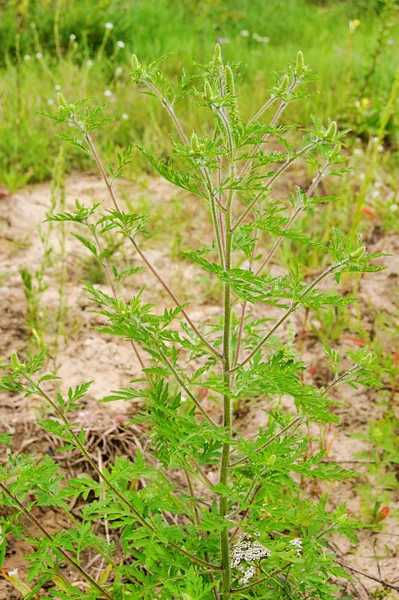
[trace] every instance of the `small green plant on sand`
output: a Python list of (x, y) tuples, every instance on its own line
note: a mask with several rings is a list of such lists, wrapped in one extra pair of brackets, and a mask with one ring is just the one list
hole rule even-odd
[[(163, 161), (136, 146), (162, 176), (208, 206), (213, 228), (213, 244), (184, 255), (209, 279), (220, 282), (220, 312), (195, 323), (189, 304), (183, 304), (150, 259), (146, 246), (146, 215), (126, 212), (118, 197), (115, 182), (136, 151), (133, 145), (119, 155), (116, 164), (104, 165), (92, 132), (102, 124), (102, 107), (84, 108), (85, 100), (70, 104), (60, 95), (58, 113), (46, 115), (69, 128), (60, 136), (91, 155), (98, 167), (112, 203), (106, 211), (99, 205), (88, 207), (76, 201), (76, 210), (52, 216), (52, 221), (75, 223), (77, 237), (105, 270), (108, 288), (86, 283), (86, 291), (106, 322), (99, 331), (122, 338), (141, 366), (142, 376), (102, 401), (142, 399), (142, 407), (133, 422), (148, 432), (152, 456), (137, 452), (134, 462), (119, 456), (106, 468), (100, 468), (88, 451), (85, 431), (73, 417), (91, 383), (87, 382), (64, 394), (52, 392), (54, 376), (42, 374), (44, 352), (24, 362), (14, 353), (1, 389), (41, 398), (53, 414), (39, 425), (64, 441), (64, 449), (79, 451), (87, 464), (88, 475), (73, 479), (52, 458), (10, 453), (8, 465), (0, 467), (0, 502), (11, 509), (1, 520), (4, 556), (7, 533), (27, 538), (35, 549), (27, 559), (30, 599), (45, 585), (51, 598), (170, 600), (336, 598), (337, 588), (330, 579), (347, 573), (326, 542), (335, 531), (355, 541), (356, 522), (347, 515), (345, 503), (329, 511), (326, 498), (310, 499), (298, 480), (340, 480), (356, 474), (324, 460), (325, 450), (309, 457), (308, 423), (338, 423), (330, 393), (337, 384), (368, 384), (372, 380), (373, 358), (365, 348), (351, 354), (351, 367), (341, 371), (337, 352), (326, 349), (335, 375), (328, 387), (320, 388), (303, 383), (304, 365), (291, 343), (284, 343), (284, 330), (298, 311), (345, 306), (354, 300), (335, 292), (341, 274), (380, 270), (369, 262), (382, 254), (370, 254), (360, 242), (334, 230), (327, 246), (294, 227), (297, 216), (314, 204), (333, 200), (315, 195), (321, 179), (345, 171), (343, 153), (344, 134), (331, 119), (324, 125), (316, 117), (297, 148), (298, 127), (283, 125), (281, 118), (288, 104), (309, 97), (305, 86), (312, 76), (300, 52), (285, 74), (277, 75), (269, 98), (251, 119), (242, 118), (235, 80), (242, 71), (240, 65), (224, 63), (219, 44), (209, 64), (196, 64), (196, 78), (185, 72), (172, 83), (159, 68), (160, 61), (144, 66), (134, 55), (132, 78), (150, 97), (149, 102), (160, 102), (176, 127), (173, 155)], [(325, 250), (318, 274), (306, 281), (294, 259), (286, 273), (275, 277), (270, 270), (271, 259), (286, 238)], [(268, 401), (270, 419), (252, 438), (236, 428), (232, 406), (247, 399)], [(123, 297), (121, 282), (146, 267), (165, 292), (166, 305), (153, 306), (145, 302), (145, 290), (134, 297)], [(292, 189), (283, 200), (274, 198), (274, 187), (296, 162), (307, 161), (315, 174), (308, 189)], [(198, 110), (212, 113), (215, 128), (206, 132), (193, 131), (177, 117), (176, 107), (189, 93), (194, 95)], [(132, 262), (123, 271), (108, 263), (102, 240), (110, 232), (123, 238), (132, 251)], [(41, 505), (63, 511), (71, 526), (55, 532), (48, 532), (39, 519)], [(102, 558), (106, 567), (96, 576), (87, 559), (89, 547)], [(269, 248), (260, 245), (262, 231), (275, 238)], [(291, 410), (280, 408), (280, 397), (292, 398)], [(72, 516), (68, 504), (79, 499), (79, 507)], [(108, 524), (110, 536), (101, 535), (103, 521)], [(210, 405), (202, 390), (218, 400)], [(195, 302), (196, 289), (188, 291)]]
[[(57, 229), (58, 236), (57, 240), (53, 240), (54, 226), (51, 219), (54, 213), (65, 210), (66, 191), (65, 186), (65, 166), (64, 151), (62, 147), (55, 160), (52, 175), (50, 204), (47, 214), (47, 222), (39, 226), (38, 231), (42, 246), (42, 255), (40, 263), (34, 271), (26, 267), (21, 267), (20, 272), (26, 303), (26, 326), (29, 332), (31, 346), (39, 351), (46, 347), (49, 351), (49, 357), (53, 362), (55, 372), (57, 369), (57, 354), (61, 338), (66, 338), (66, 322), (68, 310), (66, 295), (67, 265), (66, 240), (66, 232), (65, 223), (61, 223)], [(58, 301), (56, 309), (52, 320), (42, 297), (48, 288), (48, 274), (52, 268), (57, 282)]]

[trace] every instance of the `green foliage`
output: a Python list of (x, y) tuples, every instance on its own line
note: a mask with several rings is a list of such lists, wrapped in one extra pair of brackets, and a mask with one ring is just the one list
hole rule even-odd
[[(396, 39), (398, 26), (395, 17), (395, 2), (388, 0), (357, 3), (348, 0), (328, 5), (300, 0), (288, 2), (281, 19), (281, 3), (276, 0), (242, 0), (239, 6), (232, 0), (206, 0), (199, 5), (187, 0), (137, 0), (133, 6), (128, 0), (110, 1), (85, 0), (84, 5), (76, 0), (15, 0), (3, 3), (0, 25), (0, 47), (1, 89), (4, 113), (0, 125), (0, 182), (12, 191), (30, 182), (50, 177), (49, 157), (58, 147), (54, 127), (40, 121), (36, 111), (48, 110), (48, 104), (56, 101), (55, 86), (62, 86), (65, 97), (93, 96), (100, 99), (108, 90), (117, 101), (117, 111), (110, 106), (105, 109), (106, 117), (112, 117), (98, 140), (109, 161), (136, 137), (147, 148), (156, 149), (160, 136), (167, 124), (153, 98), (148, 98), (149, 102), (139, 103), (138, 95), (132, 96), (129, 84), (130, 53), (135, 52), (143, 62), (154, 63), (158, 56), (172, 54), (166, 66), (168, 74), (176, 76), (183, 66), (186, 70), (180, 78), (181, 100), (191, 86), (186, 72), (191, 69), (191, 56), (206, 60), (206, 49), (218, 38), (229, 60), (249, 64), (240, 100), (240, 109), (249, 115), (259, 105), (267, 89), (275, 89), (278, 94), (283, 93), (287, 74), (310, 75), (301, 59), (293, 61), (289, 72), (287, 65), (300, 46), (315, 70), (323, 75), (325, 82), (333, 82), (330, 95), (314, 96), (314, 112), (326, 118), (330, 112), (345, 115), (347, 126), (364, 139), (372, 139), (378, 132), (398, 61), (398, 46), (391, 41)], [(76, 146), (69, 150), (68, 169), (87, 168), (89, 162)], [(289, 108), (291, 118), (298, 123), (308, 122), (307, 109), (300, 102), (292, 102)], [(390, 146), (397, 131), (397, 120), (394, 112), (390, 117), (387, 142)], [(129, 165), (126, 171), (131, 177), (146, 164), (141, 160), (138, 165)], [(183, 119), (191, 119), (191, 104), (182, 105)], [(349, 25), (354, 18), (360, 20), (354, 32)], [(236, 87), (242, 77), (241, 72), (234, 82)], [(193, 125), (196, 132), (199, 119)], [(109, 22), (113, 29), (104, 27)]]
[[(282, 342), (283, 325), (297, 311), (346, 306), (354, 299), (340, 296), (336, 283), (343, 272), (380, 271), (371, 261), (383, 254), (369, 253), (360, 243), (334, 228), (329, 245), (291, 227), (298, 215), (312, 209), (314, 191), (323, 177), (342, 174), (344, 134), (335, 121), (314, 118), (299, 147), (294, 146), (288, 129), (277, 122), (289, 104), (309, 97), (310, 71), (301, 52), (271, 90), (271, 96), (251, 120), (240, 113), (238, 81), (243, 71), (241, 65), (224, 61), (219, 44), (210, 63), (198, 65), (193, 79), (184, 70), (177, 82), (171, 81), (156, 61), (146, 65), (133, 55), (132, 80), (160, 102), (177, 129), (172, 154), (160, 159), (139, 145), (138, 149), (165, 179), (192, 193), (209, 207), (214, 230), (211, 247), (184, 253), (209, 284), (216, 278), (222, 289), (219, 314), (198, 327), (190, 317), (189, 304), (182, 304), (144, 250), (148, 216), (123, 211), (112, 184), (133, 156), (133, 146), (121, 152), (106, 172), (92, 133), (106, 123), (101, 116), (105, 106), (83, 109), (84, 100), (69, 104), (60, 94), (58, 112), (45, 115), (70, 132), (60, 136), (90, 156), (98, 167), (114, 207), (104, 212), (98, 204), (89, 208), (77, 201), (75, 211), (50, 215), (50, 223), (72, 222), (75, 236), (105, 271), (108, 287), (104, 289), (86, 281), (85, 290), (102, 319), (98, 331), (128, 341), (142, 365), (142, 378), (131, 382), (131, 387), (113, 391), (104, 401), (142, 399), (142, 407), (133, 422), (148, 430), (150, 457), (137, 452), (134, 462), (122, 456), (100, 469), (87, 448), (87, 432), (73, 419), (91, 383), (82, 384), (62, 395), (51, 390), (52, 374), (39, 376), (45, 362), (44, 352), (23, 363), (14, 353), (0, 389), (39, 397), (51, 412), (39, 425), (64, 443), (60, 450), (79, 452), (89, 468), (89, 476), (72, 479), (51, 456), (11, 455), (8, 464), (0, 467), (0, 503), (14, 510), (4, 519), (6, 533), (16, 519), (21, 523), (21, 535), (35, 547), (28, 559), (28, 580), (38, 589), (51, 581), (58, 598), (82, 598), (82, 592), (62, 575), (65, 562), (87, 586), (84, 598), (197, 599), (224, 598), (336, 598), (338, 590), (330, 578), (346, 576), (333, 553), (326, 552), (327, 537), (334, 531), (356, 542), (357, 523), (347, 515), (345, 503), (329, 512), (325, 495), (318, 501), (308, 498), (301, 480), (343, 480), (358, 474), (324, 461), (325, 451), (310, 455), (307, 424), (339, 422), (330, 393), (335, 384), (373, 384), (373, 357), (366, 348), (350, 354), (351, 368), (341, 371), (337, 352), (326, 349), (336, 379), (322, 389), (304, 382), (306, 367), (290, 344)], [(154, 306), (144, 301), (144, 290), (126, 299), (119, 282), (138, 271), (134, 266), (118, 271), (103, 244), (107, 236), (122, 237), (161, 285), (174, 306)], [(325, 261), (318, 275), (308, 278), (292, 255), (286, 274), (274, 278), (267, 267), (278, 246), (290, 238), (300, 245), (323, 250)], [(251, 440), (234, 430), (233, 403), (246, 400), (267, 402), (271, 420)], [(313, 185), (281, 200), (274, 200), (275, 185), (295, 163), (303, 160), (314, 170)], [(188, 135), (174, 109), (190, 93), (202, 115), (206, 111), (214, 126), (204, 136)], [(36, 506), (55, 506), (64, 511), (70, 526), (51, 534), (43, 526), (35, 536), (23, 527), (28, 520), (36, 525)], [(102, 556), (108, 567), (96, 580), (86, 569), (82, 558), (89, 547)], [(265, 320), (246, 313), (248, 303), (270, 304), (276, 312)], [(292, 399), (291, 411), (280, 408), (281, 397)], [(111, 533), (111, 542), (99, 533), (102, 521)], [(70, 513), (69, 502), (78, 502), (77, 516)], [(210, 405), (201, 400), (201, 389), (209, 393)], [(267, 151), (271, 139), (280, 150)]]

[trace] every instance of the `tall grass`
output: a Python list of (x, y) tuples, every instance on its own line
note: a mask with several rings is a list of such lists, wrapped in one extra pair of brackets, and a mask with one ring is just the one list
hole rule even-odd
[[(0, 96), (2, 116), (0, 123), (0, 182), (14, 189), (28, 181), (39, 180), (49, 177), (48, 156), (56, 147), (53, 128), (37, 116), (37, 111), (46, 110), (55, 97), (55, 87), (60, 85), (66, 98), (92, 96), (98, 101), (109, 101), (112, 106), (107, 115), (115, 119), (105, 128), (100, 141), (102, 151), (110, 158), (117, 149), (137, 138), (151, 148), (159, 148), (159, 141), (167, 136), (170, 125), (158, 104), (150, 97), (146, 103), (138, 102), (138, 92), (132, 90), (129, 79), (130, 57), (133, 52), (147, 63), (160, 55), (171, 53), (163, 65), (169, 76), (191, 66), (189, 57), (194, 55), (205, 62), (205, 50), (216, 41), (221, 41), (226, 59), (248, 64), (240, 108), (245, 115), (252, 113), (273, 83), (269, 72), (282, 70), (299, 47), (303, 48), (307, 61), (317, 73), (323, 73), (323, 93), (312, 101), (312, 111), (321, 118), (334, 113), (353, 120), (352, 110), (356, 113), (355, 102), (367, 71), (378, 35), (382, 2), (309, 3), (302, 0), (288, 0), (283, 4), (275, 0), (266, 3), (261, 0), (206, 0), (202, 2), (175, 0), (138, 0), (133, 3), (122, 1), (30, 0), (23, 2), (16, 0), (7, 4), (0, 22)], [(370, 81), (371, 101), (384, 99), (389, 93), (399, 59), (399, 44), (386, 44)], [(295, 102), (285, 118), (305, 123), (310, 106)], [(86, 168), (89, 162), (73, 152), (68, 164), (78, 168)], [(194, 125), (200, 130), (207, 125), (206, 111)], [(190, 104), (180, 111), (183, 123), (192, 112)], [(350, 33), (349, 22), (355, 19), (361, 21), (355, 32)], [(390, 37), (395, 41), (399, 27), (395, 23)], [(60, 9), (60, 21), (55, 31), (57, 3)], [(112, 30), (105, 29), (105, 23), (112, 23)], [(123, 41), (124, 49), (118, 46), (117, 41)], [(93, 61), (93, 67), (87, 67), (87, 61)], [(58, 35), (60, 48), (55, 50)], [(104, 96), (108, 89), (113, 96)], [(313, 85), (315, 92), (320, 83)]]

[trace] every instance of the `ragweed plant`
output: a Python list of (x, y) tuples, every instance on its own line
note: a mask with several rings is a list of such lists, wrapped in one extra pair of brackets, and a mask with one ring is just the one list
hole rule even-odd
[[(308, 498), (299, 480), (311, 479), (340, 480), (355, 474), (323, 460), (325, 450), (309, 457), (308, 424), (338, 423), (330, 392), (337, 384), (367, 384), (372, 380), (373, 358), (365, 348), (351, 355), (352, 365), (343, 372), (336, 351), (327, 350), (335, 378), (323, 389), (303, 382), (304, 365), (292, 343), (284, 343), (283, 331), (298, 311), (346, 306), (354, 300), (330, 290), (344, 272), (377, 271), (369, 262), (379, 256), (334, 229), (328, 247), (293, 226), (298, 215), (316, 203), (333, 200), (315, 195), (320, 180), (345, 171), (343, 152), (344, 136), (333, 119), (324, 124), (315, 117), (297, 147), (298, 127), (285, 125), (280, 121), (288, 104), (308, 97), (306, 86), (312, 75), (300, 51), (286, 73), (277, 77), (269, 98), (251, 119), (242, 118), (235, 80), (241, 65), (225, 64), (218, 44), (210, 64), (198, 64), (195, 79), (185, 72), (177, 82), (169, 81), (156, 62), (145, 66), (133, 55), (132, 80), (163, 106), (177, 128), (173, 155), (163, 161), (136, 146), (163, 177), (207, 205), (213, 228), (213, 243), (184, 255), (209, 279), (221, 282), (220, 313), (196, 324), (188, 303), (183, 304), (147, 255), (145, 225), (151, 215), (126, 212), (118, 197), (115, 182), (134, 155), (133, 145), (118, 156), (117, 164), (104, 166), (92, 132), (102, 124), (102, 107), (83, 108), (84, 100), (70, 105), (60, 94), (58, 113), (46, 115), (59, 123), (73, 126), (60, 136), (91, 155), (98, 166), (112, 205), (105, 211), (98, 204), (88, 207), (77, 201), (75, 210), (52, 216), (52, 221), (75, 223), (77, 238), (104, 268), (108, 283), (106, 290), (86, 282), (86, 291), (106, 322), (99, 331), (125, 339), (140, 363), (143, 376), (124, 389), (116, 390), (103, 401), (142, 399), (143, 405), (133, 422), (148, 431), (152, 458), (138, 452), (134, 461), (119, 456), (108, 468), (100, 468), (88, 451), (85, 431), (72, 418), (91, 382), (83, 384), (65, 394), (51, 392), (52, 375), (42, 375), (44, 353), (23, 362), (14, 353), (1, 389), (41, 398), (54, 415), (39, 423), (43, 429), (64, 440), (64, 448), (80, 451), (91, 475), (71, 479), (51, 457), (15, 455), (0, 472), (1, 503), (9, 507), (9, 516), (1, 518), (3, 530), (28, 538), (35, 550), (28, 559), (28, 584), (32, 586), (31, 598), (45, 583), (55, 598), (175, 599), (290, 598), (336, 598), (336, 590), (329, 577), (346, 575), (327, 545), (328, 536), (335, 531), (355, 541), (356, 523), (347, 515), (345, 504), (328, 511), (325, 496), (318, 501)], [(269, 265), (286, 238), (325, 250), (318, 274), (306, 281), (294, 259), (285, 274), (273, 276)], [(271, 417), (252, 439), (235, 426), (233, 406), (246, 399), (267, 401)], [(145, 303), (145, 290), (134, 297), (123, 297), (121, 283), (127, 277), (135, 277), (140, 268), (147, 268), (170, 300), (164, 307)], [(206, 133), (191, 130), (177, 118), (177, 104), (193, 93), (198, 109), (212, 113), (215, 127)], [(308, 189), (287, 187), (285, 198), (274, 195), (275, 185), (299, 161), (306, 161), (315, 173)], [(130, 244), (134, 261), (123, 270), (109, 263), (101, 240), (111, 232)], [(40, 522), (40, 506), (53, 506), (70, 520), (70, 527), (50, 534)], [(96, 577), (85, 559), (89, 547), (103, 558), (105, 569)], [(212, 406), (201, 399), (204, 388), (217, 400)], [(113, 535), (104, 538), (98, 526), (105, 520)], [(78, 516), (71, 514), (68, 502), (80, 499)], [(278, 407), (282, 396), (292, 399), (291, 410)], [(262, 247), (263, 232), (275, 237), (270, 247)], [(81, 585), (71, 578), (74, 570)]]

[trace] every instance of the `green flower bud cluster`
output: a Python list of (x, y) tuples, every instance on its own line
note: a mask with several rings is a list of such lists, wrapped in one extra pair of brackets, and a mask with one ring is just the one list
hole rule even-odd
[(213, 63), (214, 65), (218, 70), (223, 68), (222, 52), (221, 47), (219, 43), (216, 43), (214, 51)]
[(128, 308), (123, 298), (118, 298), (117, 301), (117, 307), (118, 313), (122, 315), (126, 315), (129, 313)]
[(326, 131), (324, 136), (326, 140), (330, 141), (334, 140), (337, 134), (337, 125), (336, 121), (331, 121)]
[(339, 161), (337, 160), (341, 158), (341, 144), (336, 144), (328, 154), (328, 158), (331, 164), (333, 163), (337, 163)]
[(190, 146), (191, 144), (191, 149), (193, 154), (200, 154), (201, 152), (201, 146), (199, 142), (198, 137), (194, 132), (191, 137)]
[(61, 93), (57, 93), (57, 99), (60, 107), (65, 108), (69, 108), (69, 106), (66, 101), (64, 97)]
[(283, 97), (287, 91), (290, 83), (289, 77), (286, 73), (282, 78), (278, 86), (274, 88), (274, 96), (277, 97)]
[(14, 370), (19, 370), (22, 366), (17, 354), (14, 350), (11, 355), (11, 366), (13, 369)]
[(205, 147), (203, 143), (200, 142), (198, 137), (193, 131), (190, 141), (190, 146), (189, 155), (193, 158), (197, 165), (201, 166), (205, 166), (206, 162), (206, 158), (204, 150)]
[(237, 121), (238, 117), (238, 113), (236, 95), (234, 76), (233, 72), (230, 66), (228, 64), (225, 68), (225, 75), (224, 79), (225, 83), (225, 92), (227, 97), (230, 97), (232, 102), (230, 110), (230, 114), (233, 120), (233, 121)]
[(60, 118), (65, 119), (69, 118), (73, 113), (74, 111), (74, 105), (72, 104), (68, 104), (66, 101), (64, 97), (61, 93), (57, 93), (57, 98), (59, 106), (59, 114)]
[(373, 360), (373, 356), (372, 353), (368, 352), (364, 357), (361, 362), (362, 362), (362, 365), (366, 366), (371, 364)]
[(350, 258), (356, 260), (358, 260), (364, 256), (366, 252), (366, 250), (364, 246), (362, 246), (360, 247), (349, 255)]
[(300, 79), (307, 72), (308, 68), (305, 64), (304, 61), (304, 57), (302, 51), (298, 51), (294, 71), (294, 76), (298, 79)]
[(234, 75), (232, 70), (228, 64), (225, 68), (225, 86), (226, 94), (229, 96), (235, 96), (235, 88)]
[(206, 102), (212, 103), (214, 97), (213, 94), (212, 88), (209, 82), (207, 81), (205, 81), (204, 88), (203, 97)]
[(145, 69), (144, 67), (139, 61), (136, 54), (132, 54), (131, 60), (133, 71), (132, 75), (134, 80), (136, 83), (140, 82), (140, 81), (145, 73)]

